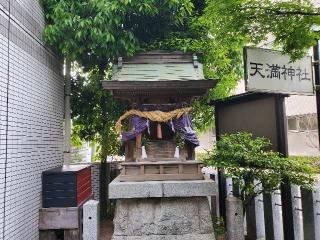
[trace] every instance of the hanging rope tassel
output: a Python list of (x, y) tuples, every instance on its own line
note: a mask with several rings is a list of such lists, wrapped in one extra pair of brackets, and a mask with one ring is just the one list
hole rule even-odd
[(173, 132), (175, 132), (175, 131), (172, 119), (170, 119), (171, 127)]
[(162, 139), (162, 132), (161, 127), (161, 123), (157, 123), (157, 137), (158, 139)]

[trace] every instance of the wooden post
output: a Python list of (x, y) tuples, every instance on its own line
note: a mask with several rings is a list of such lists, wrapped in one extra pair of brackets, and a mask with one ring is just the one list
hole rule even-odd
[(276, 190), (276, 191), (270, 194), (265, 194), (263, 195), (264, 201), (264, 209), (265, 227), (265, 231), (266, 239), (275, 240), (283, 239), (283, 228), (281, 210), (281, 194), (279, 190)]
[(138, 136), (137, 134), (136, 141), (136, 148), (141, 148), (141, 144), (142, 136), (141, 132)]
[(125, 160), (127, 161), (131, 161), (132, 160), (131, 157), (130, 140), (126, 142), (125, 145)]
[(311, 240), (315, 240), (315, 229), (314, 208), (313, 191), (312, 191), (305, 189), (301, 189), (301, 194), (302, 200), (301, 198), (302, 203), (303, 215), (304, 238), (305, 239)]
[(106, 214), (107, 218), (111, 218), (112, 217), (111, 208), (111, 203), (109, 197), (109, 185), (111, 181), (111, 164), (112, 163), (108, 162), (106, 164), (106, 187), (105, 185), (106, 193), (106, 204), (107, 210)]
[(55, 230), (40, 230), (39, 235), (39, 240), (58, 240), (57, 236), (56, 235)]
[(285, 182), (285, 183), (281, 185), (281, 193), (282, 205), (283, 225), (284, 236), (284, 240), (294, 240), (294, 230), (293, 211), (292, 196), (291, 189), (291, 185), (287, 182)]
[(144, 175), (145, 171), (145, 167), (146, 166), (142, 165), (140, 167), (140, 175)]
[(306, 240), (320, 240), (320, 231), (319, 227), (320, 223), (320, 188), (320, 184), (318, 181), (315, 185), (315, 190), (301, 189), (301, 197), (302, 205), (303, 213), (302, 211), (303, 216), (304, 238)]
[[(315, 85), (318, 86), (320, 85), (320, 68), (319, 59), (320, 61), (319, 52), (319, 40), (317, 40), (317, 42), (316, 46), (313, 47), (313, 52), (315, 64), (314, 67), (315, 81)], [(320, 89), (316, 87), (316, 93), (317, 111), (318, 127), (318, 131), (319, 133), (320, 125)], [(320, 134), (318, 134), (319, 147), (320, 149)]]
[(71, 230), (67, 229), (69, 230), (64, 230), (64, 240), (80, 240), (82, 239), (81, 234), (79, 230), (80, 229), (69, 229)]
[[(179, 164), (178, 169), (179, 174), (183, 174), (183, 165), (181, 164)], [(199, 167), (200, 169), (200, 164)], [(199, 172), (199, 169), (198, 170)]]
[(157, 137), (158, 139), (162, 139), (162, 134), (161, 123), (157, 123)]
[[(247, 225), (247, 233), (248, 239), (265, 239), (265, 225), (263, 207), (263, 196), (264, 195), (260, 194), (253, 199), (247, 209), (246, 215)], [(263, 187), (260, 185), (255, 188), (261, 189)], [(257, 181), (254, 181), (254, 184), (257, 184)]]
[(100, 200), (99, 198), (100, 204), (100, 216), (102, 219), (107, 217), (107, 162), (103, 161), (100, 165), (100, 179), (99, 188), (99, 192)]
[[(218, 169), (218, 176), (217, 181), (218, 179), (219, 205), (219, 212), (221, 217), (223, 217), (223, 218), (226, 223), (226, 199), (227, 195), (226, 184), (226, 179), (224, 175), (224, 169), (220, 169), (222, 168)], [(219, 107), (217, 106), (216, 105), (214, 113), (215, 117), (216, 138), (217, 143), (220, 139), (220, 134), (219, 115)]]
[(272, 194), (268, 193), (263, 195), (264, 201), (264, 208), (265, 226), (265, 232), (266, 238), (271, 240), (275, 240), (274, 221), (273, 214), (274, 208), (272, 198)]
[[(283, 221), (283, 226), (284, 240), (294, 240), (294, 229), (293, 210), (292, 197), (291, 186), (286, 180), (281, 186), (282, 213)], [(289, 156), (288, 155), (287, 131), (287, 124), (285, 112), (285, 108), (284, 97), (280, 95), (276, 95), (276, 103), (277, 131), (278, 151), (285, 157)]]
[(224, 176), (224, 171), (223, 169), (219, 169), (218, 172), (218, 180), (219, 198), (220, 216), (223, 217), (223, 218), (226, 223), (226, 207), (225, 200), (227, 196), (226, 181), (225, 174)]
[(136, 136), (136, 149), (135, 147), (136, 151), (136, 161), (140, 161), (140, 160), (142, 156), (142, 147), (141, 143), (142, 139), (142, 135), (140, 132), (140, 134)]
[(162, 174), (164, 173), (164, 166), (162, 165), (160, 165), (160, 168), (159, 173)]

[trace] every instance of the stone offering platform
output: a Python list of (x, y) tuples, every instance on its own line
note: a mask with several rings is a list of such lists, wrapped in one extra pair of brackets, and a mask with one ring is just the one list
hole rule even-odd
[(207, 196), (212, 196), (217, 194), (217, 186), (215, 182), (211, 180), (166, 181), (127, 182), (121, 182), (116, 178), (109, 186), (109, 197), (112, 199), (118, 199), (114, 221), (114, 231), (113, 240), (196, 240), (211, 240), (215, 239), (213, 229), (209, 204)]

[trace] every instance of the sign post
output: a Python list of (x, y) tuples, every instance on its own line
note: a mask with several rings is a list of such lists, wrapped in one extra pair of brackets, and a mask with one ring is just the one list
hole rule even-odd
[(312, 57), (308, 56), (291, 63), (289, 55), (284, 55), (280, 52), (267, 49), (246, 47), (244, 50), (245, 70), (246, 91), (251, 92), (266, 92), (290, 94), (309, 95), (313, 95), (314, 93)]
[[(280, 52), (267, 49), (255, 48), (245, 48), (244, 53), (246, 91), (253, 92), (266, 92), (305, 95), (314, 95), (314, 90), (312, 57), (308, 56), (294, 62), (291, 62), (289, 55), (284, 55)], [(289, 182), (286, 180), (281, 186), (282, 211), (283, 221), (284, 240), (289, 240), (294, 239), (294, 230), (293, 209), (291, 187)], [(284, 119), (282, 121), (285, 125), (280, 127), (281, 131), (281, 138), (286, 139), (286, 120)], [(282, 147), (280, 151), (284, 157), (287, 157), (287, 143), (286, 141), (282, 143)], [(319, 65), (315, 67), (316, 84), (319, 84)], [(315, 52), (315, 56), (316, 60), (319, 60), (319, 50), (317, 45)], [(278, 117), (286, 118), (285, 117), (284, 105), (280, 108), (284, 110)], [(320, 94), (317, 90), (317, 104), (320, 100)], [(319, 117), (319, 108), (318, 110), (318, 119)]]
[[(314, 56), (314, 60), (315, 64), (314, 69), (315, 81), (315, 85), (318, 86), (320, 85), (320, 66), (319, 59), (320, 61), (319, 54), (319, 42), (318, 40), (316, 46), (314, 46), (313, 50)], [(316, 88), (316, 93), (317, 111), (318, 129), (318, 133), (320, 129), (320, 89)], [(319, 149), (320, 147), (320, 134), (318, 134), (319, 142)]]

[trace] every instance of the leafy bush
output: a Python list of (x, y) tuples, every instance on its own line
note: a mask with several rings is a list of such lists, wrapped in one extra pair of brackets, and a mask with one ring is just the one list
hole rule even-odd
[(177, 147), (180, 147), (178, 148), (183, 149), (185, 144), (185, 142), (184, 138), (183, 133), (178, 131), (175, 135), (174, 137), (174, 141)]
[(315, 168), (307, 161), (298, 161), (294, 158), (285, 158), (279, 153), (271, 150), (272, 143), (268, 139), (261, 137), (253, 138), (252, 134), (243, 132), (229, 135), (223, 135), (213, 150), (206, 155), (203, 160), (206, 165), (224, 169), (226, 176), (231, 177), (234, 183), (239, 189), (239, 195), (237, 197), (243, 201), (244, 211), (254, 198), (261, 193), (270, 193), (278, 189), (282, 183), (288, 182), (294, 184), (307, 188), (313, 188)]
[(224, 220), (222, 217), (215, 217), (211, 220), (213, 221), (214, 232), (216, 237), (220, 236), (225, 234), (226, 230)]
[(290, 159), (294, 160), (292, 161), (297, 161), (305, 163), (312, 166), (313, 168), (314, 166), (314, 170), (318, 173), (320, 172), (320, 156), (290, 156)]

